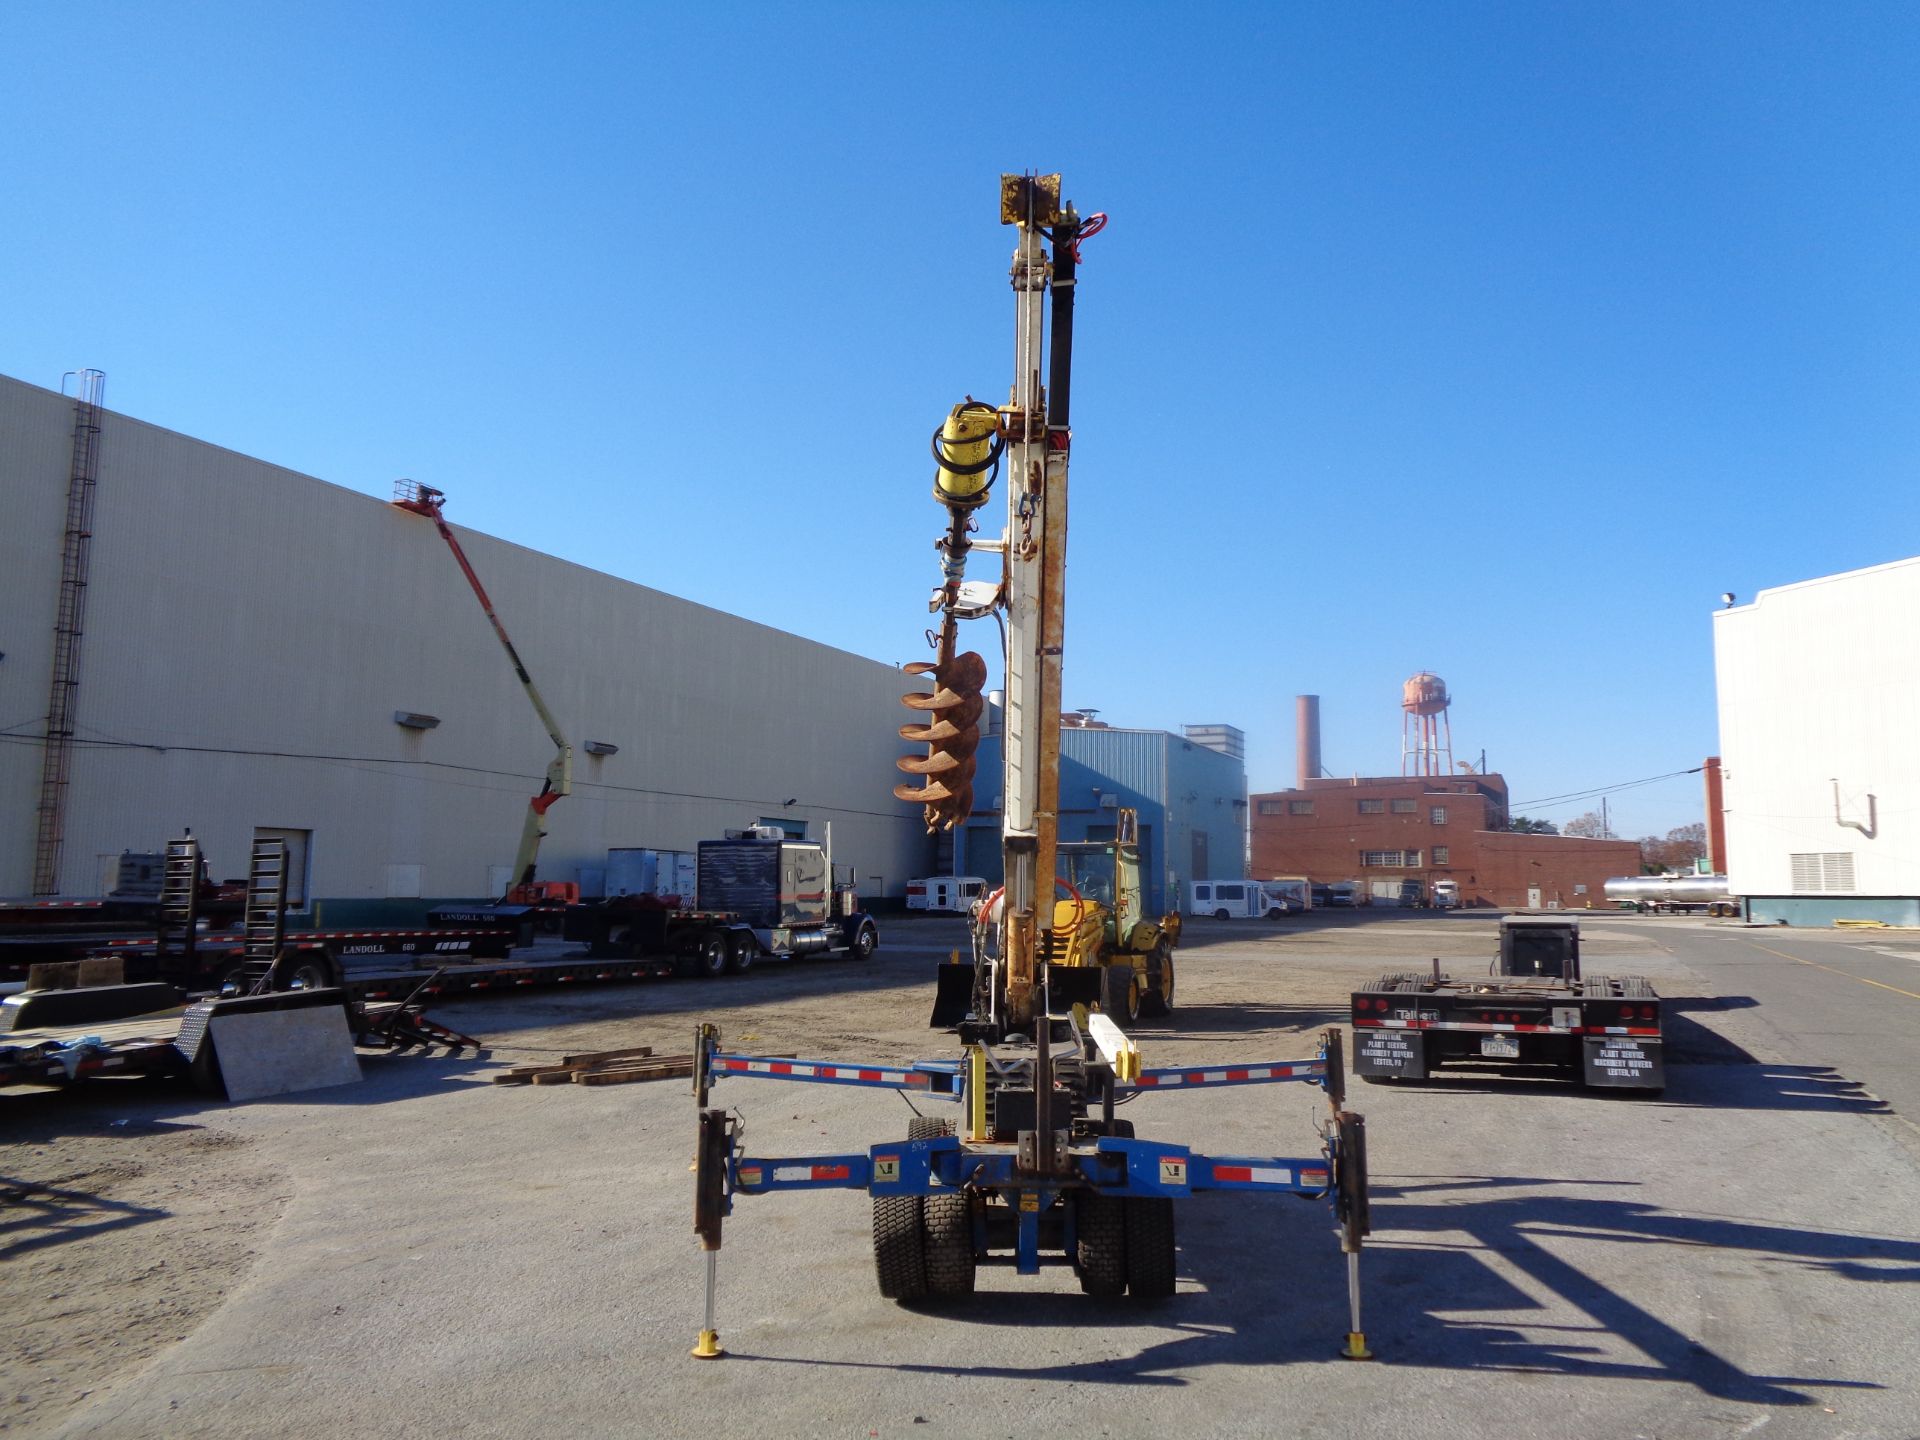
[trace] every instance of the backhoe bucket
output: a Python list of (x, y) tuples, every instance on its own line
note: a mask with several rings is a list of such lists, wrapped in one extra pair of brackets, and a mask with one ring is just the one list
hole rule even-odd
[(934, 1008), (929, 1022), (930, 1028), (952, 1028), (960, 1024), (973, 1009), (975, 971), (972, 963), (941, 963), (937, 968), (937, 984)]
[(1101, 998), (1104, 967), (1097, 965), (1052, 965), (1047, 968), (1048, 1008), (1055, 1013), (1063, 1012), (1076, 1004), (1091, 1006), (1097, 1005)]

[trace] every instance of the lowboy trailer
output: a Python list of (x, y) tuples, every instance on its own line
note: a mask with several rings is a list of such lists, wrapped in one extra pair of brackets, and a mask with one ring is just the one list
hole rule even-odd
[(1444, 1063), (1469, 1060), (1547, 1066), (1578, 1075), (1587, 1086), (1661, 1092), (1665, 1083), (1661, 1000), (1645, 977), (1582, 976), (1576, 924), (1559, 919), (1510, 918), (1502, 923), (1500, 956), (1487, 977), (1458, 977), (1443, 973), (1436, 959), (1431, 970), (1391, 973), (1350, 994), (1355, 1073), (1366, 1081), (1425, 1080)]

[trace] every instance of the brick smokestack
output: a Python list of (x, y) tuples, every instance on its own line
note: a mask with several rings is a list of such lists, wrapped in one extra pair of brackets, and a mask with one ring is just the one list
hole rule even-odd
[(1320, 736), (1319, 699), (1318, 695), (1298, 695), (1296, 699), (1296, 733), (1297, 739), (1296, 788), (1305, 789), (1309, 780), (1318, 778), (1322, 772)]

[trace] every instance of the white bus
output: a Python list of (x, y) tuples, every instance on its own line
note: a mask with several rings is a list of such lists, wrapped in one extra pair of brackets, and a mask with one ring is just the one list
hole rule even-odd
[(1191, 882), (1189, 914), (1210, 916), (1217, 919), (1261, 917), (1278, 919), (1290, 908), (1284, 895), (1267, 891), (1262, 882), (1247, 880), (1205, 880)]

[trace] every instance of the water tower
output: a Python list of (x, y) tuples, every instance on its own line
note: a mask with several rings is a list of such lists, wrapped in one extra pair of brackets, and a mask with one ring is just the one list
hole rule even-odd
[(1450, 699), (1444, 681), (1430, 672), (1422, 671), (1409, 678), (1403, 685), (1403, 723), (1402, 776), (1448, 776), (1453, 771), (1448, 710)]

